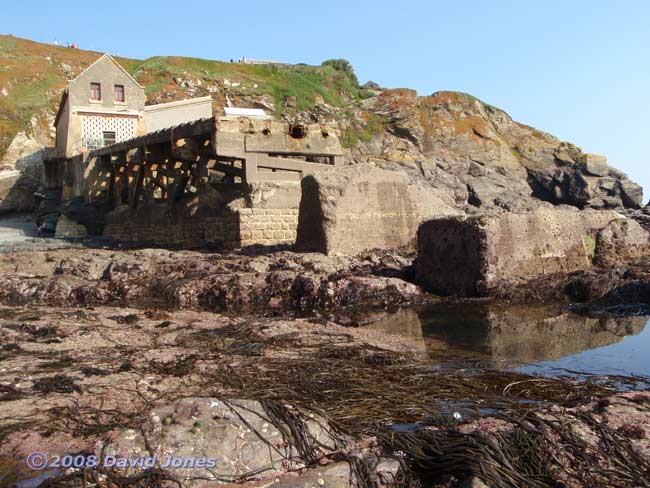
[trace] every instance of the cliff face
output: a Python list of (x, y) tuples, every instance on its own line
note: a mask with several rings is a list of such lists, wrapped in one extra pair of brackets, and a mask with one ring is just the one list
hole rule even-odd
[[(607, 163), (604, 157), (585, 153), (574, 145), (515, 121), (503, 111), (466, 94), (455, 92), (439, 92), (429, 96), (417, 96), (416, 91), (404, 89), (383, 89), (370, 83), (360, 87), (349, 65), (339, 60), (324, 63), (320, 66), (260, 66), (176, 57), (158, 57), (142, 60), (117, 59), (146, 89), (148, 104), (210, 94), (216, 111), (226, 104), (263, 108), (277, 118), (293, 121), (335, 121), (339, 123), (350, 163), (373, 162), (381, 167), (403, 171), (431, 188), (445, 203), (470, 212), (491, 210), (523, 210), (538, 207), (541, 202), (598, 208), (639, 208), (642, 201), (641, 188)], [(51, 134), (51, 120), (66, 80), (74, 77), (98, 57), (98, 53), (41, 44), (8, 36), (0, 37), (0, 169), (15, 170), (25, 159), (38, 161), (36, 146), (46, 145)]]
[(586, 153), (573, 144), (561, 141), (551, 135), (514, 121), (508, 114), (469, 95), (456, 92), (439, 92), (429, 96), (419, 97), (412, 90), (385, 90), (362, 102), (365, 111), (383, 118), (385, 131), (366, 143), (360, 143), (355, 151), (356, 158), (378, 161), (385, 166), (397, 162), (418, 172), (434, 186), (445, 187), (456, 197), (457, 203), (464, 202), (473, 207), (497, 206), (510, 210), (516, 207), (534, 206), (536, 201), (542, 200), (555, 204), (568, 204), (579, 207), (606, 208), (628, 207), (639, 208), (642, 203), (642, 188), (630, 180), (623, 173), (607, 164), (605, 157)]

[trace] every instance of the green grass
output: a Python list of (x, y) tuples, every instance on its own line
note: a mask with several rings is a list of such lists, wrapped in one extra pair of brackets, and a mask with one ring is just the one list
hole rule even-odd
[[(357, 99), (361, 97), (360, 91), (356, 77), (348, 71), (342, 71), (326, 64), (319, 66), (297, 65), (253, 65), (206, 60), (195, 58), (167, 57), (155, 57), (142, 61), (118, 59), (137, 80), (146, 79), (146, 95), (153, 95), (174, 77), (188, 77), (205, 81), (213, 81), (226, 79), (247, 86), (246, 92), (243, 88), (239, 90), (241, 94), (256, 95), (270, 94), (273, 98), (278, 116), (282, 113), (285, 100), (290, 97), (295, 97), (298, 110), (312, 110), (315, 105), (315, 95), (320, 94), (326, 103), (340, 107), (346, 103), (346, 99)], [(235, 87), (231, 91), (238, 92)]]
[[(346, 130), (341, 131), (341, 135), (340, 140), (343, 147), (350, 148), (354, 146), (359, 142), (367, 143), (375, 136), (380, 134), (385, 130), (386, 122), (382, 117), (373, 113), (367, 112), (364, 116), (366, 123), (365, 127), (359, 127), (351, 123)], [(350, 121), (354, 119), (349, 116)]]

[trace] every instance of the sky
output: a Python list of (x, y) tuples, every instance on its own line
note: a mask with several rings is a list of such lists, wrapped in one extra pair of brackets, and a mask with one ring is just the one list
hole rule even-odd
[(245, 57), (295, 63), (319, 64), (330, 58), (346, 58), (352, 63), (361, 82), (372, 80), (385, 87), (415, 88), (421, 96), (448, 89), (466, 92), (508, 112), (515, 119), (578, 145), (588, 152), (607, 155), (609, 163), (620, 169), (645, 188), (645, 201), (650, 195), (650, 0), (547, 0), (435, 1), (329, 0), (325, 2), (281, 0), (277, 1), (128, 1), (93, 2), (73, 0), (60, 1), (5, 2), (0, 19), (0, 32), (43, 42), (73, 42), (81, 47), (139, 59), (157, 55), (176, 55), (225, 60)]

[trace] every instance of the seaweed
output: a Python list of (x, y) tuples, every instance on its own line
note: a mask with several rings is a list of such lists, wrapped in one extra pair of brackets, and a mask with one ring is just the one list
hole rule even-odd
[(63, 393), (81, 392), (81, 387), (70, 377), (63, 374), (58, 374), (53, 376), (41, 378), (34, 381), (33, 390), (41, 393), (42, 394), (47, 394), (52, 392)]
[[(636, 426), (624, 426), (616, 430), (595, 420), (594, 413), (607, 409), (609, 398), (622, 381), (632, 385), (645, 379), (629, 377), (546, 378), (517, 372), (484, 368), (466, 369), (436, 368), (406, 355), (353, 342), (348, 334), (324, 331), (313, 344), (294, 333), (267, 337), (260, 323), (245, 320), (222, 327), (182, 332), (176, 339), (176, 346), (192, 349), (197, 353), (180, 355), (169, 361), (155, 360), (137, 368), (125, 361), (118, 370), (187, 378), (180, 390), (161, 392), (154, 402), (172, 402), (189, 395), (230, 399), (260, 400), (270, 420), (297, 449), (308, 467), (323, 462), (323, 454), (305, 426), (305, 413), (312, 413), (324, 420), (335, 439), (375, 439), (382, 456), (399, 460), (402, 469), (391, 479), (378, 479), (374, 457), (341, 451), (331, 458), (348, 460), (360, 488), (387, 486), (398, 488), (418, 488), (421, 482), (430, 486), (452, 486), (476, 476), (490, 486), (508, 487), (609, 486), (650, 486), (650, 465), (630, 441), (643, 433)], [(62, 430), (78, 436), (94, 436), (117, 429), (141, 427), (154, 404), (140, 395), (140, 401), (124, 411), (73, 404), (49, 409), (45, 429)], [(49, 481), (45, 486), (82, 486), (83, 480), (91, 480), (100, 488), (123, 486), (163, 486), (175, 481), (181, 487), (183, 481), (160, 471), (146, 471), (135, 477), (121, 477), (115, 472), (75, 472)], [(78, 388), (73, 379), (58, 375), (34, 384), (34, 391), (73, 392)], [(503, 423), (503, 429), (463, 431), (459, 426), (489, 417)], [(587, 428), (597, 441), (588, 442), (576, 432), (572, 422)], [(569, 408), (594, 403), (591, 413), (573, 409), (570, 414), (557, 407)], [(551, 405), (557, 409), (549, 414)]]

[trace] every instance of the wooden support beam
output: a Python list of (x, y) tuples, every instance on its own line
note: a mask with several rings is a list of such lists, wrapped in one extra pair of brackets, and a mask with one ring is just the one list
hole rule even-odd
[(172, 145), (172, 158), (181, 161), (197, 161), (201, 152), (203, 150), (200, 142), (192, 138), (186, 138), (174, 141)]
[(112, 165), (109, 170), (109, 184), (108, 189), (106, 195), (106, 200), (109, 205), (114, 209), (116, 205), (116, 196), (118, 192), (116, 190), (117, 187), (115, 183), (115, 169)]
[(136, 176), (133, 194), (133, 198), (129, 201), (132, 208), (137, 208), (138, 203), (140, 195), (142, 191), (143, 182), (144, 178), (144, 166), (140, 165)]
[[(166, 182), (167, 195), (166, 195), (168, 206), (171, 207), (177, 198), (177, 194), (179, 183), (180, 176), (178, 173), (177, 164), (172, 160), (170, 160), (167, 165), (166, 172)], [(182, 162), (181, 165), (182, 168)]]
[(124, 181), (126, 178), (126, 151), (116, 154), (112, 162), (112, 177), (113, 185), (112, 189), (114, 206), (116, 208), (120, 206), (124, 203)]
[(143, 166), (144, 162), (144, 154), (146, 154), (146, 147), (136, 148), (127, 153), (128, 172), (129, 182), (129, 195), (128, 200), (131, 207), (136, 209), (138, 202), (144, 177), (144, 170)]

